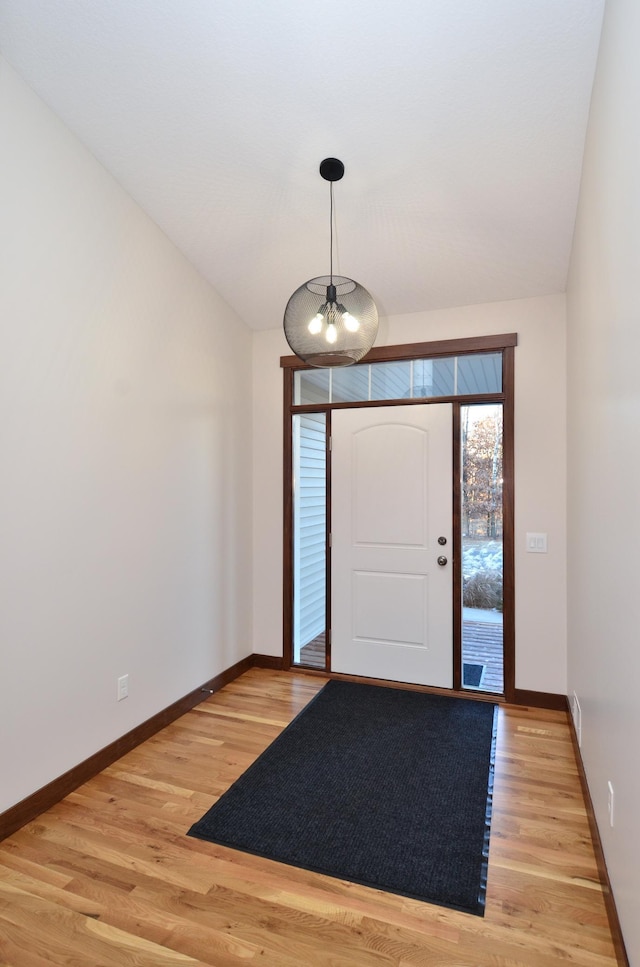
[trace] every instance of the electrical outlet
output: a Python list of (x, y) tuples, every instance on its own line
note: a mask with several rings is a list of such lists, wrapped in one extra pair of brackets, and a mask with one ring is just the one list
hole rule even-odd
[(610, 827), (614, 827), (614, 789), (611, 781), (608, 781), (608, 796), (607, 807), (608, 811), (609, 823)]
[(118, 678), (117, 683), (117, 701), (120, 701), (128, 697), (129, 678), (128, 674), (122, 676)]
[(572, 701), (572, 716), (577, 740), (579, 748), (581, 747), (581, 707), (576, 693), (574, 690)]

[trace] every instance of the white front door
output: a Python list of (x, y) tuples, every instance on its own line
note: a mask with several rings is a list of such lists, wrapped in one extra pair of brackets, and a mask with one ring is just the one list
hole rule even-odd
[(332, 415), (332, 522), (331, 671), (448, 688), (453, 686), (452, 607), (452, 429), (451, 404), (438, 404), (335, 410)]

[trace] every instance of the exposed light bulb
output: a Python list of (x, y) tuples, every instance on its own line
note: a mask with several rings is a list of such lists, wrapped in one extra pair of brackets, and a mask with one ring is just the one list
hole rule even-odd
[(358, 320), (354, 317), (346, 310), (343, 314), (343, 321), (347, 330), (351, 332), (356, 332), (359, 328), (360, 325)]
[(336, 342), (338, 333), (337, 334), (337, 329), (334, 323), (330, 322), (326, 330), (326, 341), (332, 344)]
[(308, 330), (310, 334), (315, 335), (319, 334), (321, 330), (322, 326), (323, 317), (321, 313), (317, 313), (312, 320), (308, 323)]

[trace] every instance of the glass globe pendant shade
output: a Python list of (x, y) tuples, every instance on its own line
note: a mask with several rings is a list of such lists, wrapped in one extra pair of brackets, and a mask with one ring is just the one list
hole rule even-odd
[(289, 346), (298, 357), (311, 366), (324, 368), (351, 365), (360, 361), (373, 346), (378, 330), (378, 315), (375, 303), (369, 292), (357, 282), (341, 276), (325, 276), (309, 280), (297, 289), (290, 298), (285, 309), (284, 320), (284, 332)]

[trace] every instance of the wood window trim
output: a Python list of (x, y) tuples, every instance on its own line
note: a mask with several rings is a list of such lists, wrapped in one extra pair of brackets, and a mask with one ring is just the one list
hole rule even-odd
[[(503, 402), (503, 578), (503, 648), (504, 702), (517, 704), (515, 684), (515, 599), (514, 570), (515, 563), (514, 500), (514, 349), (518, 342), (517, 332), (504, 334), (375, 347), (360, 361), (360, 365), (375, 362), (390, 362), (420, 358), (432, 358), (499, 351), (503, 353), (503, 382), (501, 394), (490, 394), (487, 398)], [(295, 371), (315, 369), (294, 356), (284, 356), (279, 359), (284, 378), (283, 425), (283, 669), (289, 669), (293, 664), (293, 562), (292, 415), (305, 411), (327, 411), (329, 431), (331, 410), (355, 404), (325, 404), (298, 406), (293, 404)], [(454, 681), (460, 680), (460, 633), (458, 629), (454, 634)], [(436, 398), (433, 402), (456, 402), (483, 402), (483, 397)], [(354, 405), (369, 406), (399, 405), (410, 401), (364, 401)], [(330, 621), (330, 565), (327, 569), (327, 620)], [(469, 691), (461, 688), (448, 692), (469, 697)], [(329, 515), (331, 493), (328, 479), (327, 498)]]
[[(392, 362), (425, 357), (429, 358), (460, 355), (503, 350), (517, 345), (517, 333), (504, 334), (425, 342), (373, 347), (357, 365), (378, 362)], [(280, 356), (280, 366), (285, 369), (312, 370), (316, 368), (302, 362), (296, 355)]]

